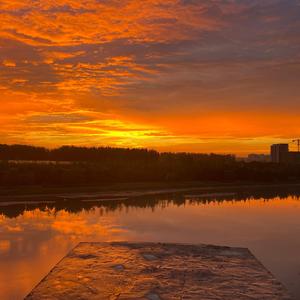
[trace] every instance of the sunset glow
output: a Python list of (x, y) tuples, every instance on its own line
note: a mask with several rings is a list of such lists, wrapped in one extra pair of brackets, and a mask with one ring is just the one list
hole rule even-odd
[(164, 151), (178, 151), (235, 153), (242, 155), (252, 152), (268, 152), (270, 143), (289, 142), (300, 135), (299, 117), (300, 101), (300, 4), (298, 0), (247, 0), (243, 1), (215, 0), (196, 1), (192, 0), (59, 0), (1, 0), (0, 5), (0, 133), (1, 143), (16, 143), (40, 145), (50, 147), (69, 144), (92, 146), (146, 147)]

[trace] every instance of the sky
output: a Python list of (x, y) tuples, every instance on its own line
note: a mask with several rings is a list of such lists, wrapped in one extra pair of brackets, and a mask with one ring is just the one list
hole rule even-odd
[(97, 0), (0, 0), (0, 142), (11, 144), (29, 144), (53, 147), (64, 145), (144, 147), (165, 151), (177, 151), (231, 153), (242, 155), (249, 153), (267, 153), (271, 143), (289, 142), (300, 135), (300, 0)]

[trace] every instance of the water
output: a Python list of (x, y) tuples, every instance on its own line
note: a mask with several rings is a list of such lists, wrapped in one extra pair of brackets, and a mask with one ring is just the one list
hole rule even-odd
[(0, 207), (0, 299), (22, 299), (49, 271), (66, 253), (80, 241), (113, 241), (117, 240), (152, 241), (192, 243), (207, 243), (211, 244), (248, 247), (256, 256), (279, 280), (283, 282), (296, 299), (300, 299), (300, 198), (295, 194), (273, 192), (256, 195), (248, 194), (242, 194), (213, 197), (209, 196), (201, 197), (190, 196), (189, 193), (163, 196), (142, 197), (124, 202), (108, 202), (96, 203), (84, 202), (57, 204), (12, 205), (8, 206), (4, 204)]

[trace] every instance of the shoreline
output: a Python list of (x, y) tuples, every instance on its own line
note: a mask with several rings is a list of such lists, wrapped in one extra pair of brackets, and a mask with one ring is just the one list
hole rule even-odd
[(118, 184), (114, 184), (103, 186), (60, 187), (26, 187), (0, 188), (0, 203), (4, 203), (31, 202), (33, 203), (37, 201), (41, 203), (52, 201), (56, 202), (73, 201), (124, 201), (124, 199), (147, 196), (159, 195), (186, 192), (203, 192), (202, 196), (208, 197), (215, 194), (227, 194), (233, 192), (242, 192), (246, 190), (275, 189), (295, 189), (300, 191), (300, 183), (265, 183), (221, 182), (177, 182), (172, 183), (140, 183)]

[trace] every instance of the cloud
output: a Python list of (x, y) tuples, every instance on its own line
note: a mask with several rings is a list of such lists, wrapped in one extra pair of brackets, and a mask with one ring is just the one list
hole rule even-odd
[(13, 61), (7, 60), (3, 60), (2, 63), (5, 67), (15, 67), (16, 65), (17, 64)]
[(44, 123), (48, 124), (55, 123), (74, 123), (87, 121), (91, 120), (91, 117), (87, 116), (77, 113), (68, 113), (70, 114), (64, 113), (55, 113), (53, 114), (45, 114), (33, 115), (29, 116), (26, 120), (26, 122), (35, 123)]
[[(64, 142), (82, 144), (88, 143), (161, 147), (163, 143), (179, 145), (201, 150), (199, 140), (210, 135), (219, 140), (229, 137), (238, 144), (240, 138), (256, 137), (258, 146), (260, 137), (265, 136), (266, 140), (299, 135), (293, 113), (299, 108), (300, 42), (300, 6), (297, 0), (254, 0), (236, 1), (214, 0), (197, 1), (191, 0), (151, 0), (147, 1), (131, 0), (88, 0), (84, 1), (64, 0), (31, 1), (3, 0), (0, 4), (0, 88), (2, 105), (0, 109), (1, 123), (0, 135), (4, 136), (6, 141), (23, 142), (22, 136), (25, 130), (28, 141), (36, 142), (41, 130), (44, 136), (43, 143), (50, 145), (59, 144)], [(93, 119), (103, 113), (106, 121)], [(108, 119), (118, 123), (117, 129), (110, 125)], [(280, 114), (284, 115), (285, 120), (283, 125)], [(270, 120), (272, 127), (267, 125)]]
[(219, 21), (204, 15), (206, 5), (183, 4), (177, 1), (169, 0), (162, 2), (154, 0), (141, 2), (137, 0), (125, 1), (101, 1), (91, 0), (76, 4), (72, 1), (65, 0), (61, 3), (54, 1), (37, 1), (28, 3), (23, 6), (18, 2), (14, 5), (5, 0), (0, 9), (2, 13), (2, 19), (0, 31), (3, 36), (12, 38), (35, 45), (73, 45), (96, 42), (100, 43), (123, 38), (140, 41), (166, 41), (172, 39), (182, 39), (192, 31), (209, 30), (219, 26)]

